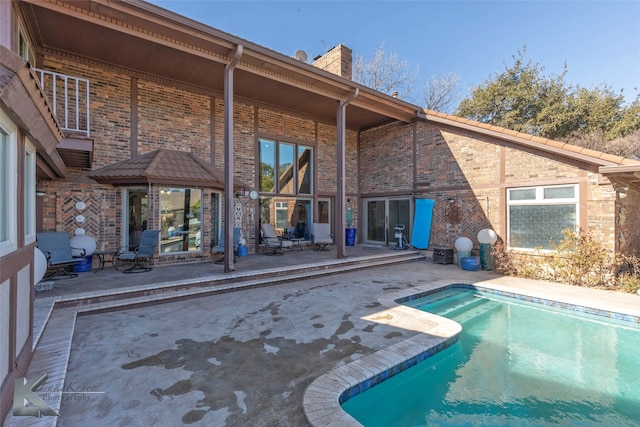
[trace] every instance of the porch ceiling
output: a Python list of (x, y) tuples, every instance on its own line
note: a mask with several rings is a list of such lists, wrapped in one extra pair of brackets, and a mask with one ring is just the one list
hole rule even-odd
[(347, 100), (357, 87), (361, 92), (347, 109), (346, 127), (357, 131), (391, 119), (408, 122), (416, 117), (416, 106), (379, 93), (353, 82), (263, 47), (180, 16), (158, 7), (138, 0), (113, 1), (103, 0), (62, 1), (21, 0), (31, 37), (39, 48), (76, 55), (197, 87), (220, 92), (224, 91), (224, 67), (229, 62), (235, 45), (242, 45), (244, 49), (234, 75), (234, 89), (235, 95), (331, 122), (336, 122), (337, 100)]

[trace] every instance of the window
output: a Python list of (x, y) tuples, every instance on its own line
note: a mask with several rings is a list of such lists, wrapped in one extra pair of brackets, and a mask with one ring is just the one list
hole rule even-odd
[(291, 195), (313, 195), (313, 151), (312, 147), (296, 144), (260, 139), (259, 190), (264, 193)]
[(17, 249), (17, 169), (16, 165), (17, 135), (17, 129), (4, 113), (0, 110), (0, 255), (6, 254)]
[(512, 189), (507, 189), (508, 229), (508, 242), (510, 248), (537, 249), (551, 249), (551, 244), (558, 243), (564, 239), (562, 232), (568, 228), (574, 230), (577, 225), (578, 215), (578, 185), (564, 185), (562, 186), (536, 187)]
[(198, 189), (180, 188), (162, 188), (160, 196), (161, 216), (160, 214), (161, 228), (161, 253), (168, 253), (194, 251), (201, 251), (201, 246), (198, 241), (200, 235), (202, 214), (202, 191)]
[(25, 245), (35, 241), (35, 227), (36, 209), (35, 205), (36, 175), (36, 155), (35, 148), (31, 142), (26, 139), (25, 144), (24, 173), (24, 231)]
[(260, 198), (260, 224), (269, 223), (273, 224), (278, 235), (293, 235), (298, 238), (310, 241), (311, 235), (310, 227), (313, 222), (313, 213), (312, 204), (313, 202), (311, 198), (293, 197), (266, 196)]
[(23, 59), (31, 64), (35, 64), (35, 59), (31, 49), (29, 41), (21, 24), (19, 26), (19, 54)]

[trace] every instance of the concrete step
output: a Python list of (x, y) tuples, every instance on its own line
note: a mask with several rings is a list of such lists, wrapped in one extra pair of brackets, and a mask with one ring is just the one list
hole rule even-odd
[(197, 297), (219, 293), (272, 285), (280, 283), (325, 275), (342, 273), (350, 271), (400, 263), (417, 261), (425, 259), (425, 255), (415, 251), (395, 251), (382, 256), (378, 255), (348, 259), (301, 265), (284, 269), (279, 268), (239, 273), (231, 273), (227, 276), (213, 276), (174, 282), (169, 282), (121, 289), (107, 293), (98, 293), (81, 297), (69, 297), (58, 299), (55, 306), (62, 308), (73, 307), (80, 313), (120, 309), (127, 307), (165, 302), (172, 300)]

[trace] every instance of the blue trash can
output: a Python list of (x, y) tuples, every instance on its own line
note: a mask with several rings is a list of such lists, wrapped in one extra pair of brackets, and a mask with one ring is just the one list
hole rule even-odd
[(243, 257), (248, 255), (248, 250), (246, 246), (242, 245), (238, 247), (238, 255), (239, 257)]
[(353, 246), (355, 245), (356, 237), (356, 233), (357, 229), (353, 228), (347, 228), (345, 231), (345, 236), (346, 246)]
[(72, 266), (72, 271), (75, 272), (83, 272), (90, 271), (92, 266), (92, 255), (84, 257), (80, 258), (78, 258), (82, 260)]

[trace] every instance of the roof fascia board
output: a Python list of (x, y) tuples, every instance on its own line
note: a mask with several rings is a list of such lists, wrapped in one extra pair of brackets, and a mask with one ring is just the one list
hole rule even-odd
[(555, 147), (529, 140), (525, 138), (514, 135), (510, 135), (470, 124), (461, 123), (457, 121), (441, 117), (434, 116), (427, 114), (427, 122), (434, 122), (488, 136), (526, 146), (537, 150), (551, 153), (599, 166), (615, 166), (619, 163), (603, 160), (598, 158), (567, 150), (559, 147)]
[(602, 166), (598, 169), (601, 174), (618, 174), (625, 173), (623, 174), (631, 173), (635, 174), (636, 173), (640, 173), (640, 163), (636, 164), (628, 165)]

